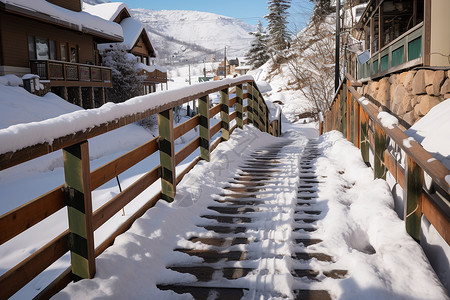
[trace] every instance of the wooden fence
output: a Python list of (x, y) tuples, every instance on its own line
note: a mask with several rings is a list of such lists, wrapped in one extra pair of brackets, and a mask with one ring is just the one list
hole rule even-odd
[[(132, 115), (127, 115), (115, 120), (65, 136), (55, 139), (52, 144), (45, 143), (32, 146), (17, 151), (0, 154), (0, 171), (20, 164), (58, 150), (63, 149), (64, 162), (65, 184), (54, 189), (15, 209), (0, 216), (0, 245), (15, 237), (63, 208), (67, 207), (69, 228), (5, 273), (0, 278), (0, 299), (9, 298), (53, 263), (70, 251), (72, 265), (38, 295), (36, 299), (49, 298), (67, 285), (70, 281), (95, 277), (95, 258), (111, 245), (116, 237), (127, 230), (137, 218), (141, 216), (160, 199), (173, 201), (176, 191), (176, 185), (183, 177), (201, 159), (209, 161), (211, 152), (222, 141), (226, 141), (237, 127), (242, 128), (244, 124), (252, 124), (262, 131), (278, 136), (281, 132), (281, 119), (269, 122), (269, 110), (255, 82), (246, 80), (234, 80), (232, 84), (225, 83), (219, 87)], [(155, 114), (158, 114), (159, 136), (104, 165), (90, 172), (88, 140), (94, 137), (145, 118)], [(154, 153), (159, 151), (161, 163), (95, 211), (92, 210), (91, 192)], [(110, 236), (95, 249), (94, 245), (94, 231), (108, 220), (148, 187), (161, 177), (161, 191), (141, 207)], [(173, 124), (173, 108), (193, 100), (198, 100), (199, 114), (174, 128)], [(178, 152), (174, 152), (174, 140), (198, 126), (200, 135)], [(199, 147), (200, 155), (180, 174), (176, 174), (175, 167)], [(210, 108), (209, 94), (220, 92), (221, 103)], [(220, 112), (222, 121), (211, 127), (210, 119)], [(221, 137), (212, 142), (211, 138), (221, 130)], [(229, 90), (234, 87), (236, 96), (230, 99)], [(231, 120), (236, 120), (235, 125), (230, 128)], [(230, 114), (232, 105), (236, 109)], [(248, 105), (243, 105), (246, 98)]]
[[(336, 130), (341, 131), (347, 139), (360, 149), (364, 161), (369, 165), (372, 160), (372, 166), (374, 173), (374, 178), (385, 178), (388, 171), (405, 192), (404, 213), (404, 219), (407, 232), (417, 241), (420, 241), (421, 229), (421, 218), (423, 214), (436, 229), (445, 241), (450, 245), (450, 209), (449, 202), (450, 187), (444, 178), (450, 174), (448, 169), (437, 160), (418, 143), (414, 141), (408, 140), (408, 136), (397, 126), (384, 126), (378, 116), (379, 112), (378, 107), (358, 93), (355, 88), (359, 83), (355, 82), (351, 76), (347, 75), (336, 94), (333, 101), (331, 109), (325, 113), (324, 121), (320, 125), (321, 133)], [(432, 180), (429, 184), (425, 177)]]

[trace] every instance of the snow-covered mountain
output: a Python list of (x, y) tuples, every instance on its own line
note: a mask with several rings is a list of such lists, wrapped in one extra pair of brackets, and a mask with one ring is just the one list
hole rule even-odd
[(159, 11), (143, 9), (132, 9), (135, 18), (140, 20), (149, 33), (152, 44), (156, 48), (160, 62), (168, 62), (181, 63), (187, 60), (194, 62), (209, 61), (215, 57), (218, 61), (223, 58), (225, 47), (227, 47), (227, 56), (231, 58), (240, 56), (244, 56), (248, 49), (252, 38), (248, 33), (255, 30), (255, 26), (248, 24), (241, 20), (233, 18), (210, 13), (194, 11), (168, 10)]

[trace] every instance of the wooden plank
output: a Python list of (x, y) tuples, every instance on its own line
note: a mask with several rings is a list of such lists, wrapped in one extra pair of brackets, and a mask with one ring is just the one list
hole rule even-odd
[(200, 137), (198, 137), (192, 141), (187, 145), (177, 152), (175, 156), (175, 164), (177, 165), (180, 163), (196, 150), (200, 145)]
[(118, 128), (141, 120), (155, 114), (197, 99), (203, 96), (220, 91), (226, 87), (230, 87), (246, 83), (246, 80), (242, 80), (231, 84), (225, 84), (221, 86), (178, 99), (178, 100), (157, 107), (151, 108), (142, 112), (124, 116), (93, 127), (85, 128), (73, 134), (71, 134), (57, 138), (56, 137), (52, 143), (46, 143), (38, 144), (15, 151), (0, 154), (0, 171), (41, 156), (84, 141)]
[(10, 297), (53, 263), (69, 251), (68, 247), (69, 237), (69, 230), (67, 230), (29, 256), (27, 258), (5, 273), (0, 278), (0, 299), (6, 299)]
[(422, 212), (439, 233), (444, 240), (450, 245), (450, 219), (448, 215), (440, 208), (430, 196), (425, 193), (422, 193), (421, 204), (422, 202)]
[(159, 193), (154, 196), (141, 207), (131, 216), (123, 223), (104, 241), (95, 249), (95, 256), (97, 257), (113, 244), (116, 237), (125, 232), (131, 227), (135, 220), (139, 218), (149, 209), (154, 206), (161, 197), (162, 193)]
[[(236, 118), (237, 114), (237, 112), (235, 111), (233, 112), (229, 115), (229, 120), (230, 122)], [(231, 132), (230, 133), (231, 135)]]
[(221, 128), (221, 124), (219, 121), (218, 123), (211, 127), (210, 132), (210, 137), (213, 137)]
[(64, 190), (63, 191), (64, 186), (62, 185), (47, 193), (0, 216), (0, 245), (14, 237), (58, 211), (66, 206), (66, 202)]
[(112, 179), (141, 161), (157, 151), (158, 149), (157, 137), (150, 141), (134, 149), (106, 164), (98, 168), (91, 173), (91, 187), (93, 191), (105, 183)]
[(384, 162), (387, 169), (391, 174), (398, 183), (397, 170), (397, 163), (395, 159), (392, 155), (387, 149), (384, 153)]
[[(347, 134), (346, 136), (348, 141), (352, 142), (352, 135), (351, 128), (352, 128), (351, 124), (351, 120), (353, 116), (352, 113), (351, 105), (351, 101), (352, 97), (350, 92), (348, 88), (346, 88), (345, 91), (347, 93), (346, 98), (346, 103), (347, 125), (346, 124), (347, 130)], [(350, 86), (351, 82), (349, 81), (347, 81), (348, 86)], [(347, 85), (344, 85), (344, 87), (347, 87)]]
[(236, 104), (237, 100), (237, 98), (235, 97), (231, 98), (229, 100), (229, 105), (230, 107)]
[(37, 295), (32, 299), (35, 300), (44, 300), (49, 299), (55, 295), (67, 286), (72, 280), (72, 276), (71, 267), (69, 267), (46, 287)]
[(405, 190), (406, 188), (406, 182), (405, 171), (400, 164), (397, 164), (397, 181), (402, 189)]
[[(361, 106), (371, 119), (382, 128), (386, 133), (407, 155), (411, 156), (414, 160), (433, 180), (437, 184), (448, 194), (450, 194), (450, 187), (446, 181), (444, 176), (448, 175), (448, 169), (441, 163), (437, 160), (417, 142), (413, 140), (409, 140), (406, 144), (404, 141), (407, 141), (409, 137), (397, 126), (393, 126), (392, 128), (384, 127), (379, 119), (377, 118), (378, 114), (378, 110), (373, 103), (368, 103)], [(349, 88), (356, 99), (360, 99), (361, 95), (352, 87)]]
[(184, 134), (195, 128), (199, 123), (199, 118), (198, 114), (187, 121), (179, 125), (174, 128), (174, 138), (175, 140), (182, 136)]
[(210, 115), (209, 113), (210, 118), (212, 118), (216, 115), (221, 111), (221, 104), (218, 104), (216, 105), (210, 109)]
[(72, 240), (69, 245), (71, 258), (72, 272), (74, 276), (74, 280), (80, 280), (94, 277), (95, 273), (94, 239), (92, 223), (92, 204), (90, 178), (90, 167), (89, 146), (87, 141), (80, 143), (63, 149), (65, 182), (67, 193), (66, 193), (69, 228)]
[(159, 165), (152, 170), (148, 172), (120, 193), (114, 197), (109, 201), (96, 210), (93, 215), (93, 227), (95, 231), (115, 214), (119, 211), (147, 188), (159, 179), (160, 169)]

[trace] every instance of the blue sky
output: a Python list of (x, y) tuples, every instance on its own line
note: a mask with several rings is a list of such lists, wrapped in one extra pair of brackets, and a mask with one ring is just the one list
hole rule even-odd
[[(267, 12), (267, 0), (261, 0), (181, 0), (120, 0), (132, 8), (143, 8), (157, 10), (174, 10), (178, 9), (183, 10), (194, 10), (213, 13), (241, 19), (251, 24), (256, 24), (258, 20), (264, 21), (263, 17)], [(313, 6), (310, 0), (293, 0), (291, 4), (290, 14), (291, 16), (289, 20), (290, 24), (290, 30), (295, 31), (301, 29), (308, 20)]]

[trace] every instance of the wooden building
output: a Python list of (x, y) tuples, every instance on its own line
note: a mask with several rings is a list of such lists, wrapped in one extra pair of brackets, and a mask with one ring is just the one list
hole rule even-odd
[(382, 77), (387, 74), (419, 66), (428, 67), (450, 67), (450, 62), (448, 58), (450, 54), (450, 36), (447, 25), (447, 19), (450, 12), (450, 1), (446, 0), (370, 0), (357, 25), (359, 32), (359, 38), (363, 40), (366, 52), (360, 55), (358, 67), (355, 74), (358, 79), (365, 80)]
[[(165, 85), (167, 90), (167, 73), (165, 69), (154, 65), (156, 56), (156, 52), (152, 45), (147, 32), (140, 22), (133, 18), (126, 4), (119, 2), (108, 3), (93, 5), (84, 4), (83, 10), (89, 13), (100, 17), (106, 20), (112, 21), (121, 25), (124, 35), (124, 41), (120, 43), (126, 47), (127, 51), (135, 56), (141, 67), (141, 71), (140, 75), (145, 75), (143, 95), (156, 91), (156, 85), (161, 84), (161, 90), (163, 90)], [(116, 43), (105, 43), (98, 46), (100, 50), (107, 50)]]
[[(80, 0), (35, 0), (31, 1), (13, 0), (0, 0), (0, 75), (13, 74), (20, 76), (31, 73), (39, 75), (41, 80), (46, 80), (52, 90), (67, 100), (82, 107), (89, 108), (98, 106), (105, 102), (105, 88), (111, 87), (111, 68), (100, 67), (98, 53), (97, 44), (108, 42), (119, 42), (123, 40), (122, 31), (118, 25), (83, 12)], [(100, 99), (96, 104), (94, 99)]]

